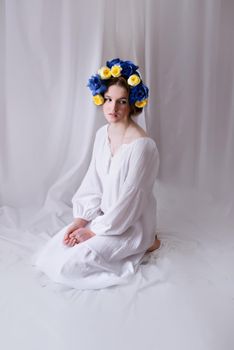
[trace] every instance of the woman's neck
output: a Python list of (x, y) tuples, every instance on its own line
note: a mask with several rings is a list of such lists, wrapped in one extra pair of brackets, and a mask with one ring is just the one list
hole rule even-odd
[(128, 118), (128, 119), (115, 123), (109, 123), (109, 127), (108, 128), (111, 133), (116, 134), (121, 134), (125, 133), (130, 124), (132, 124), (132, 122), (131, 118)]
[(133, 122), (129, 117), (128, 120), (119, 122), (117, 123), (110, 123), (108, 127), (108, 139), (110, 144), (111, 150), (112, 155), (116, 154), (115, 153), (122, 144), (126, 142), (125, 141), (128, 131), (128, 129), (130, 125)]

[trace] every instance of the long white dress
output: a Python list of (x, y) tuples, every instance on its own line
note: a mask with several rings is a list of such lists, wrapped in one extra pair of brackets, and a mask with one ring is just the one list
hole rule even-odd
[(78, 190), (72, 199), (74, 216), (90, 221), (87, 226), (97, 235), (72, 247), (68, 247), (63, 244), (63, 238), (67, 227), (58, 232), (46, 245), (38, 255), (35, 265), (54, 281), (78, 289), (98, 289), (113, 285), (126, 283), (135, 273), (146, 251), (154, 242), (156, 226), (156, 200), (153, 194), (153, 189), (159, 165), (159, 158), (156, 144), (153, 139), (146, 137), (141, 137), (128, 144), (123, 144), (118, 150), (114, 156), (112, 156), (108, 139), (108, 123), (97, 131), (90, 166)]

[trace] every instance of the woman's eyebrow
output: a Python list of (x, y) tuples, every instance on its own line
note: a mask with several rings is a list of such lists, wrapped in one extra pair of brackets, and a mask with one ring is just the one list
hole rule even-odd
[[(125, 97), (122, 97), (118, 98), (118, 100), (126, 100), (129, 98)], [(110, 96), (105, 94), (104, 97), (107, 98), (113, 98)]]

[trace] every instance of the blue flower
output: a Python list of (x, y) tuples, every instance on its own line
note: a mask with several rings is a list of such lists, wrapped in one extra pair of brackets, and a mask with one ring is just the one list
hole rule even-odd
[(137, 101), (142, 101), (148, 98), (148, 96), (149, 90), (147, 86), (142, 83), (139, 84), (131, 89), (129, 99), (130, 104), (134, 104)]
[(108, 66), (111, 70), (112, 66), (116, 65), (120, 65), (122, 61), (118, 58), (114, 59), (110, 60), (112, 61), (108, 61), (106, 62), (107, 68)]
[(120, 65), (122, 69), (121, 74), (123, 76), (126, 78), (129, 78), (129, 76), (135, 73), (138, 68), (132, 61), (123, 61), (118, 58), (116, 58), (106, 62), (107, 67), (112, 68), (112, 66), (116, 65)]
[(129, 61), (122, 61), (120, 65), (121, 65), (122, 69), (121, 74), (122, 75), (127, 78), (133, 74), (135, 74), (137, 69), (138, 69), (138, 65), (137, 67), (133, 62)]
[(88, 82), (87, 86), (89, 87), (91, 91), (93, 96), (97, 94), (103, 94), (107, 89), (106, 85), (103, 82), (98, 74), (94, 75), (92, 75)]

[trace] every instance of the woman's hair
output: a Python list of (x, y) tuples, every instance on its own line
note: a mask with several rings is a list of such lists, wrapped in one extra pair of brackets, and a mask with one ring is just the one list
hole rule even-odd
[[(127, 92), (129, 97), (130, 91), (130, 87), (125, 78), (121, 76), (119, 77), (113, 77), (111, 78), (107, 81), (106, 82), (107, 89), (111, 86), (115, 85), (124, 88)], [(136, 107), (135, 104), (130, 104), (129, 102), (130, 110), (129, 116), (136, 116), (140, 114), (142, 112), (143, 108)]]

